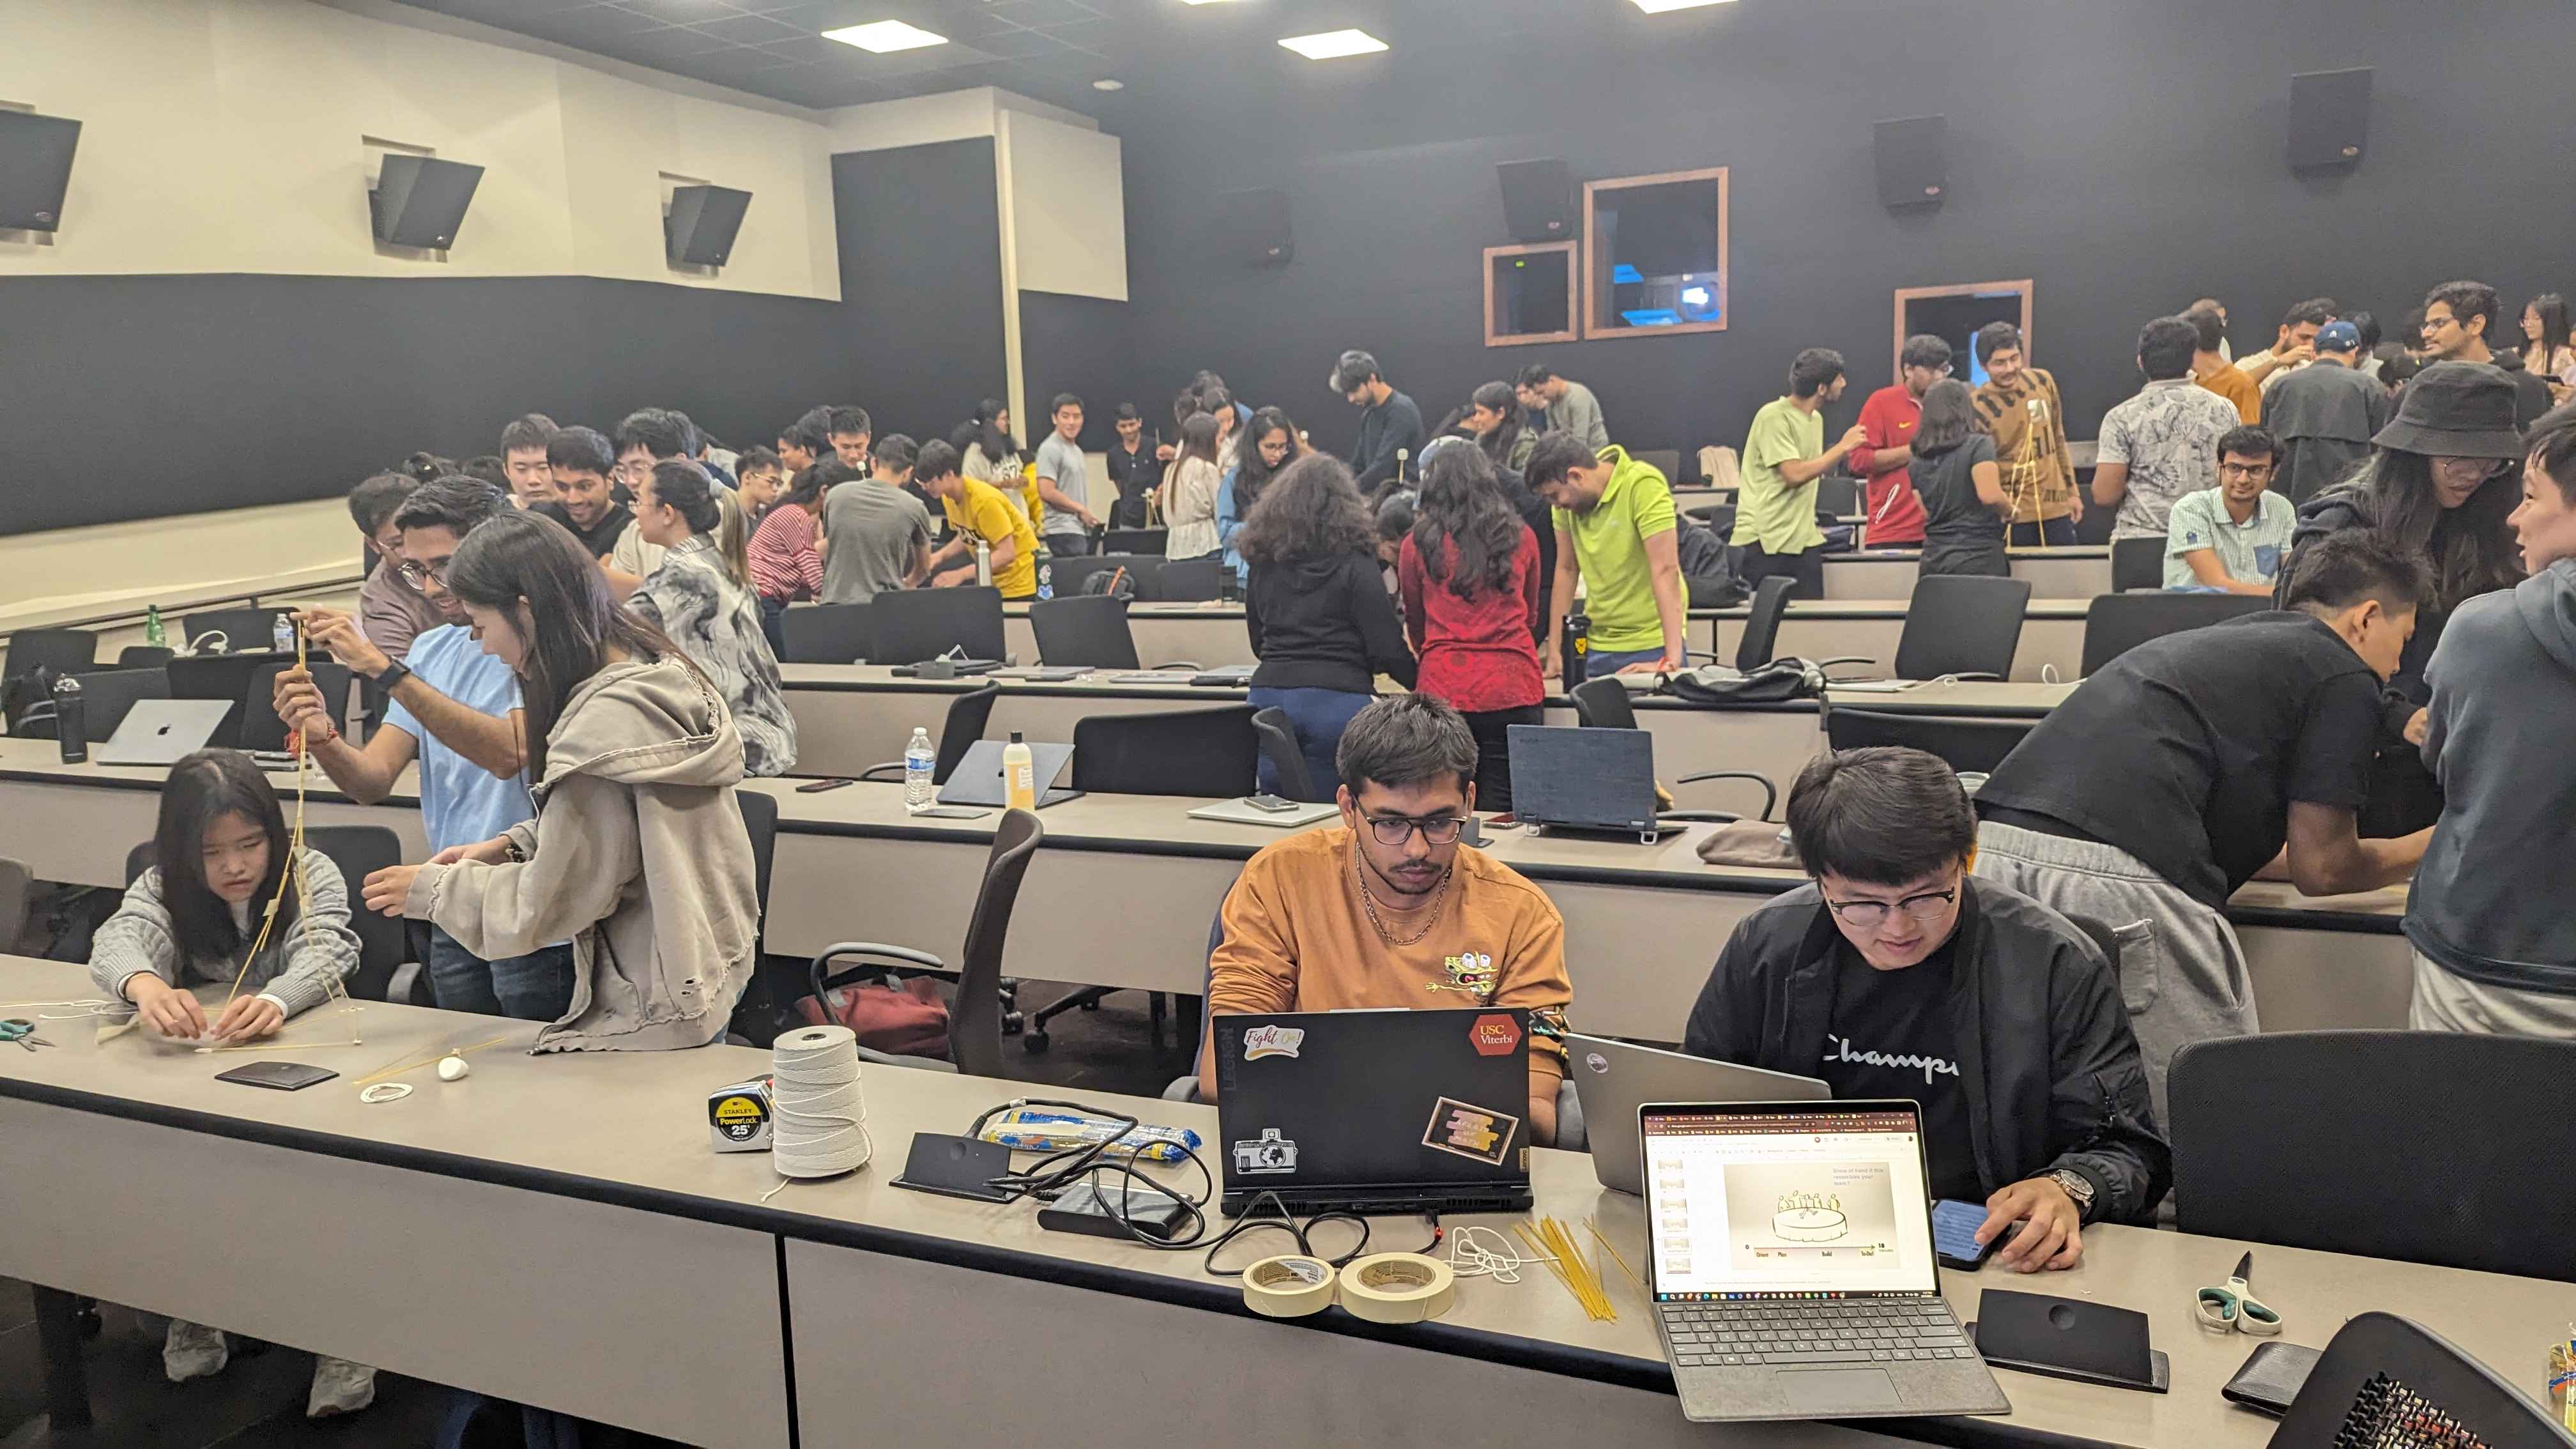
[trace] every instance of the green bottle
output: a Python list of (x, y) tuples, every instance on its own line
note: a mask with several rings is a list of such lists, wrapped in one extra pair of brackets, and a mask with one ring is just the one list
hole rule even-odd
[(156, 605), (147, 605), (147, 613), (145, 623), (145, 644), (152, 647), (166, 647), (166, 632)]

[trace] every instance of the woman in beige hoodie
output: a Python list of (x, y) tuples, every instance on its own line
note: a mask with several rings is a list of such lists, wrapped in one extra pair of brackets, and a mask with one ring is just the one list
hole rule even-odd
[(471, 532), (449, 566), (444, 587), (466, 606), (483, 649), (508, 663), (522, 680), (536, 818), (490, 841), (442, 851), (426, 865), (387, 867), (365, 881), (365, 904), (386, 914), (428, 919), (485, 960), (518, 955), (569, 937), (574, 943), (575, 984), (569, 1013), (540, 1031), (534, 1051), (691, 1048), (719, 1039), (752, 972), (759, 912), (753, 851), (732, 789), (744, 775), (743, 743), (720, 695), (665, 635), (615, 605), (603, 575), (569, 532), (548, 518), (522, 513), (496, 517)]

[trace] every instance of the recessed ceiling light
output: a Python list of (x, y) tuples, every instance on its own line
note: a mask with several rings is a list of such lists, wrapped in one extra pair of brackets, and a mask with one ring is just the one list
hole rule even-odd
[[(1106, 92), (1113, 92), (1124, 89), (1123, 82), (1109, 78), (1102, 78), (1091, 83), (1094, 89)], [(1192, 3), (1204, 3), (1204, 0), (1192, 0)]]
[(876, 53), (888, 53), (948, 43), (947, 38), (901, 21), (891, 19), (821, 32), (824, 37)]
[(1310, 59), (1320, 60), (1387, 51), (1390, 47), (1386, 43), (1360, 29), (1345, 29), (1337, 31), (1283, 38), (1279, 44)]
[(1652, 14), (1724, 3), (1729, 0), (1632, 0), (1642, 12)]
[(1184, 0), (1185, 4), (1194, 5), (1192, 6), (1214, 3), (1231, 3), (1231, 0)]

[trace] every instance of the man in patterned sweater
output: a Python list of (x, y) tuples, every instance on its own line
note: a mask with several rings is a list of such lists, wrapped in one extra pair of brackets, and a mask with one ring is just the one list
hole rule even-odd
[(2013, 504), (2011, 542), (2014, 547), (2071, 546), (2077, 542), (2075, 530), (2083, 515), (2075, 468), (2066, 440), (2062, 397), (2051, 373), (2026, 365), (2023, 335), (2014, 324), (1998, 321), (1981, 328), (1975, 339), (1976, 354), (1988, 372), (1988, 381), (1974, 392), (1974, 407), (1981, 424), (1993, 435), (2005, 495)]

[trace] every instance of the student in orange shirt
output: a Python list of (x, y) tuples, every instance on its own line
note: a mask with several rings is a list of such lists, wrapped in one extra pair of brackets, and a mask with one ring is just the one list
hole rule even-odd
[(2196, 350), (2191, 368), (2198, 386), (2223, 398), (2237, 409), (2241, 423), (2250, 427), (2260, 423), (2263, 392), (2243, 370), (2229, 362), (2219, 351), (2224, 340), (2224, 319), (2214, 311), (2197, 309), (2182, 314), (2184, 320), (2192, 324), (2196, 332)]
[[(1340, 826), (1297, 834), (1266, 848), (1249, 861), (1221, 908), (1221, 939), (1210, 959), (1210, 1014), (1400, 1008), (1518, 1007), (1531, 1009), (1529, 1111), (1534, 1141), (1552, 1146), (1564, 1059), (1565, 1008), (1570, 1001), (1562, 917), (1543, 893), (1515, 870), (1458, 841), (1462, 821), (1474, 810), (1478, 745), (1463, 716), (1440, 700), (1416, 693), (1382, 698), (1352, 718), (1338, 748)], [(1198, 1069), (1200, 1093), (1212, 1102), (1217, 1093), (1213, 1055), (1203, 1047)]]

